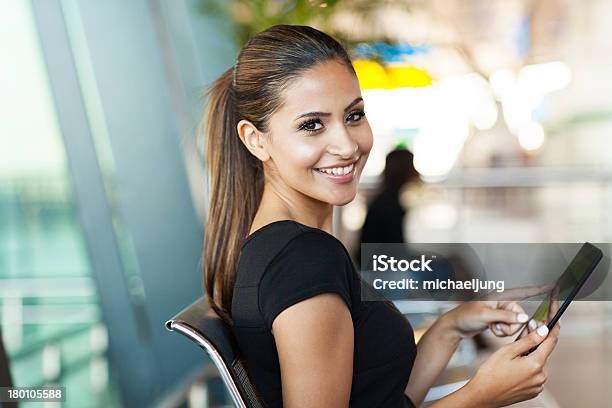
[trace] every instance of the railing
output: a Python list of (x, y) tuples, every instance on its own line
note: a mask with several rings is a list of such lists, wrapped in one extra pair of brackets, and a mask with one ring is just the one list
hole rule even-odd
[[(107, 331), (102, 321), (93, 280), (87, 277), (74, 278), (44, 278), (0, 279), (0, 321), (3, 337), (10, 363), (13, 381), (16, 386), (36, 387), (54, 385), (63, 385), (85, 381), (89, 389), (97, 394), (96, 402), (101, 406), (111, 406), (116, 398), (109, 386), (107, 355)], [(67, 394), (68, 401), (72, 401), (71, 406), (77, 406), (91, 396), (90, 392), (86, 391), (81, 387), (69, 387)]]

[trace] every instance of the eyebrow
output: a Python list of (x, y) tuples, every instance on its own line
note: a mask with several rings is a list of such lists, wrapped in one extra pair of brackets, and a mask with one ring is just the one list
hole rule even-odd
[[(297, 120), (304, 117), (313, 116), (329, 116), (332, 114), (328, 112), (313, 111), (315, 112), (310, 112), (298, 115), (294, 120)], [(350, 109), (358, 103), (363, 101), (363, 97), (358, 97), (349, 104), (344, 110), (344, 112), (348, 111)]]

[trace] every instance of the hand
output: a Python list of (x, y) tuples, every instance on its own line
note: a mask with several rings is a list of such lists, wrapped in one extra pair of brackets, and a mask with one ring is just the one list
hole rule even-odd
[(559, 286), (556, 286), (552, 291), (547, 301), (543, 302), (534, 314), (532, 318), (518, 336), (520, 338), (527, 335), (541, 326), (547, 324), (547, 322), (551, 321), (559, 309), (559, 303), (558, 299), (559, 295)]
[[(470, 400), (476, 406), (485, 408), (505, 406), (521, 401), (532, 399), (540, 393), (547, 378), (546, 365), (549, 357), (557, 343), (560, 328), (558, 323), (549, 334), (547, 327), (543, 326), (517, 341), (507, 344), (494, 353), (479, 369), (476, 374), (465, 387), (465, 391), (470, 393)], [(537, 346), (534, 351), (528, 355), (522, 355)]]
[[(520, 305), (515, 301), (505, 300), (501, 300), (502, 296), (489, 296), (491, 300), (466, 302), (447, 313), (452, 322), (451, 326), (461, 338), (471, 337), (489, 328), (498, 337), (510, 336), (516, 333), (528, 319), (528, 316)], [(552, 286), (547, 285), (543, 286), (511, 289), (506, 291), (502, 294), (504, 299), (515, 299), (519, 300), (528, 298), (551, 290)]]
[(528, 316), (517, 302), (485, 301), (471, 301), (464, 303), (447, 313), (448, 316), (452, 322), (451, 327), (459, 337), (464, 338), (472, 337), (489, 328), (498, 336), (507, 336), (516, 332), (528, 320)]

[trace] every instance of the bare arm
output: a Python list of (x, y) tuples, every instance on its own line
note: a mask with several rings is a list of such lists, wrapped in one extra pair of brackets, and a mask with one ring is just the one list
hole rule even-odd
[(328, 407), (333, 408), (348, 407), (352, 380), (354, 340), (354, 329), (349, 309), (340, 296), (333, 293), (324, 293), (302, 301), (286, 309), (277, 316), (272, 325), (272, 329), (280, 361), (283, 401), (283, 407), (290, 408)]
[(441, 373), (446, 367), (450, 359), (458, 347), (461, 338), (457, 332), (451, 329), (451, 323), (447, 315), (442, 315), (426, 332), (417, 344), (417, 356), (405, 392), (416, 406), (421, 405), (424, 400), (427, 393)]

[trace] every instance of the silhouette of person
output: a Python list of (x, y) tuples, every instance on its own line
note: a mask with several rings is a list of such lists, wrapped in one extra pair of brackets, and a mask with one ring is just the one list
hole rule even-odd
[(380, 189), (368, 206), (366, 218), (360, 234), (360, 238), (357, 248), (355, 259), (357, 265), (361, 264), (361, 243), (406, 243), (403, 227), (406, 210), (400, 203), (400, 193), (403, 186), (410, 182), (417, 180), (419, 176), (413, 165), (413, 154), (405, 148), (401, 148), (391, 151), (386, 157), (385, 168), (383, 172), (383, 179)]

